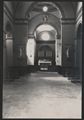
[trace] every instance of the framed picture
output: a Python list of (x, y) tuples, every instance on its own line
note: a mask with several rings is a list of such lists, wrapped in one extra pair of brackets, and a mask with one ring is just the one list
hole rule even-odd
[[(2, 72), (0, 76), (2, 75), (2, 90), (2, 100), (1, 104), (2, 109), (0, 112), (2, 115), (2, 119), (10, 119), (14, 118), (15, 119), (20, 118), (22, 119), (39, 118), (72, 119), (82, 119), (83, 115), (82, 108), (82, 69), (83, 63), (82, 65), (83, 60), (82, 47), (83, 43), (82, 39), (83, 31), (82, 33), (83, 23), (83, 1), (73, 1), (67, 0), (69, 1), (63, 0), (64, 1), (58, 0), (44, 0), (40, 1), (30, 0), (12, 0), (14, 1), (3, 0), (1, 8), (2, 8), (0, 19), (2, 18), (2, 23), (3, 21), (1, 32), (2, 30), (3, 36), (1, 39), (3, 44), (0, 44), (2, 49), (2, 54), (0, 49), (0, 54), (3, 55)], [(1, 60), (2, 56), (0, 59)]]

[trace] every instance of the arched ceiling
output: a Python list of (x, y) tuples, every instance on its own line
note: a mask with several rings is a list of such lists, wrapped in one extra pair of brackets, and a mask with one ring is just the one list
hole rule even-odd
[(57, 32), (53, 26), (47, 24), (43, 24), (43, 25), (38, 26), (34, 33), (35, 38), (39, 40), (55, 40), (57, 33)]
[(26, 2), (22, 1), (15, 1), (11, 2), (13, 7), (14, 15), (15, 18), (25, 18), (25, 15), (31, 11), (34, 12), (38, 13), (36, 12), (42, 12), (43, 5), (44, 7), (45, 5), (48, 6), (48, 12), (53, 12), (53, 13), (57, 11), (57, 9), (61, 9), (59, 10), (63, 13), (61, 14), (65, 16), (62, 17), (69, 18), (67, 17), (72, 18), (70, 17), (74, 18), (75, 16), (75, 14), (77, 6), (77, 2), (37, 2), (27, 1), (29, 2), (25, 1)]
[(34, 11), (39, 12), (43, 12), (43, 7), (46, 6), (48, 7), (48, 12), (51, 12), (59, 10), (58, 9), (58, 7), (52, 2), (36, 2), (38, 3), (34, 2), (33, 2), (29, 8), (28, 11)]

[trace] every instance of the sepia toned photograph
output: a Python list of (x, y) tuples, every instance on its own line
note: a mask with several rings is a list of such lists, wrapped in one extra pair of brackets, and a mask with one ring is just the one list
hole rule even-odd
[(6, 1), (4, 0), (3, 3), (3, 74), (2, 107), (2, 119), (19, 118), (41, 118), (72, 119), (82, 119), (82, 25), (83, 11), (82, 7), (84, 6), (82, 1), (73, 2), (75, 1), (55, 1), (51, 0), (47, 1), (38, 1), (16, 0)]

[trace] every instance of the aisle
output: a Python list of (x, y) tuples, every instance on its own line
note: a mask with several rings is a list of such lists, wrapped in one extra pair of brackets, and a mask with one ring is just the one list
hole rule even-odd
[(36, 73), (32, 73), (29, 75), (24, 76), (19, 79), (15, 79), (14, 81), (4, 83), (3, 88), (3, 118), (81, 118), (81, 87), (80, 83), (75, 84), (68, 81), (68, 79), (62, 76), (57, 73), (47, 72), (38, 72)]

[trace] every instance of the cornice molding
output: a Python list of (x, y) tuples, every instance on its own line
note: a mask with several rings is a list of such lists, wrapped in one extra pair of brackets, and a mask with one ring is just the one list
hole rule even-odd
[(16, 18), (14, 21), (14, 23), (19, 25), (20, 24), (28, 24), (28, 20), (24, 18)]
[(76, 22), (63, 22), (62, 25), (73, 25), (74, 24), (75, 26)]
[(61, 20), (61, 23), (64, 24), (75, 24), (75, 18), (65, 18)]
[(62, 21), (70, 21), (68, 20), (72, 21), (76, 19), (75, 18), (62, 18)]
[(36, 43), (40, 44), (38, 43), (45, 44), (54, 44), (55, 42), (55, 40), (49, 41), (48, 41), (36, 40)]

